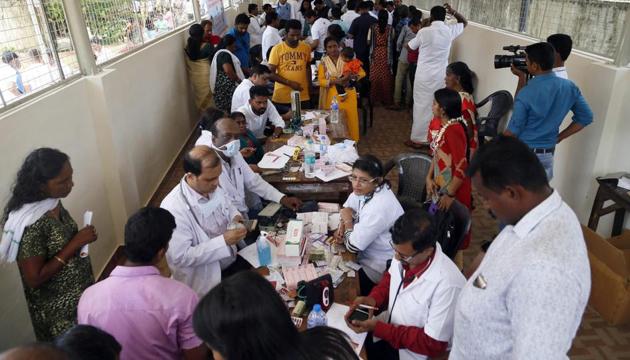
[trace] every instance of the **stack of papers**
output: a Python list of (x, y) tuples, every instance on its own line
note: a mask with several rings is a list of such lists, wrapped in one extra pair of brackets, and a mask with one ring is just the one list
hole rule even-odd
[(325, 174), (324, 172), (320, 170), (315, 173), (316, 177), (324, 182), (329, 182), (336, 179), (346, 177), (350, 175), (350, 173), (348, 172), (343, 171), (339, 169), (336, 169), (329, 173), (330, 174)]
[(283, 154), (279, 155), (274, 153), (266, 153), (258, 164), (257, 164), (259, 168), (264, 169), (282, 169), (286, 165), (290, 158), (290, 157)]

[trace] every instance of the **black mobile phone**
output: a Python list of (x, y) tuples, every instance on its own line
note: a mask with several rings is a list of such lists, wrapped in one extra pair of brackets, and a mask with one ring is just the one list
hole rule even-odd
[(351, 314), (349, 318), (350, 321), (356, 320), (360, 321), (364, 321), (368, 319), (369, 317), (369, 313), (366, 311), (359, 308), (356, 308)]

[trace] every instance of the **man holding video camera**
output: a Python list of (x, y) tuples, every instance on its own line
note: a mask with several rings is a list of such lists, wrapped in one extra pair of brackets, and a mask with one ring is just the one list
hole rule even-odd
[[(578, 132), (593, 121), (593, 114), (577, 86), (572, 82), (555, 75), (552, 70), (555, 58), (555, 50), (551, 44), (542, 42), (530, 45), (525, 48), (527, 72), (534, 77), (527, 82), (517, 94), (515, 98), (512, 117), (504, 134), (517, 137), (528, 145), (537, 156), (544, 167), (549, 181), (553, 176), (553, 159), (556, 144), (570, 136)], [(561, 132), (560, 127), (569, 109), (573, 112), (572, 123)], [(512, 72), (519, 77), (519, 85), (525, 82), (525, 73), (512, 65)]]

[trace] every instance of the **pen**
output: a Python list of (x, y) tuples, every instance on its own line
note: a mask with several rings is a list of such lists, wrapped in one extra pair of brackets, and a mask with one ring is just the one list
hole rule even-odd
[(357, 306), (365, 309), (369, 309), (374, 310), (376, 311), (379, 310), (378, 307), (375, 307), (363, 304), (360, 304)]

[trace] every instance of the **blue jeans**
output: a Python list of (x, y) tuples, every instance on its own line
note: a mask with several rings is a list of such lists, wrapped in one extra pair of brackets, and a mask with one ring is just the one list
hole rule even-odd
[(551, 180), (553, 176), (553, 160), (554, 154), (552, 153), (545, 153), (543, 154), (536, 154), (536, 155), (543, 166), (545, 170), (547, 177), (548, 181), (552, 181)]

